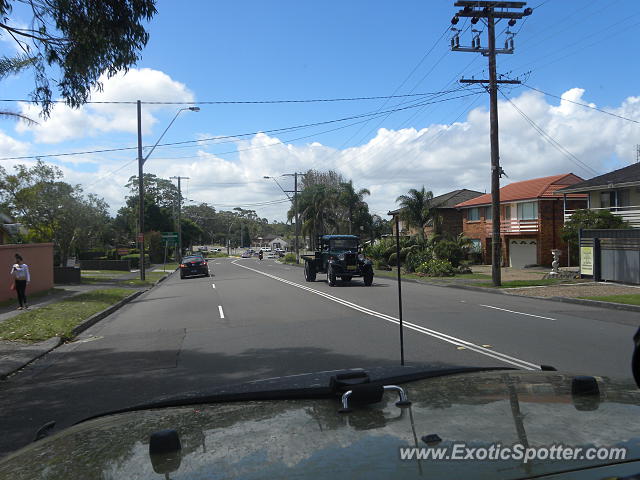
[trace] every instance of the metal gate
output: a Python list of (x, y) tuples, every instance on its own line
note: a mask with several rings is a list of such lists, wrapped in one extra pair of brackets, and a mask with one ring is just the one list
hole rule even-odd
[[(597, 281), (605, 280), (626, 283), (640, 284), (640, 229), (613, 229), (609, 230), (580, 230), (581, 276), (586, 277), (591, 276)], [(589, 268), (588, 259), (590, 255), (592, 259), (592, 272)]]

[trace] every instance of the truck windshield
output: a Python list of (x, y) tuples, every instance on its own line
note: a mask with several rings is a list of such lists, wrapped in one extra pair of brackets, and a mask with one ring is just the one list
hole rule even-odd
[(349, 238), (340, 238), (336, 239), (331, 239), (331, 250), (356, 250), (358, 246), (358, 242), (357, 239)]

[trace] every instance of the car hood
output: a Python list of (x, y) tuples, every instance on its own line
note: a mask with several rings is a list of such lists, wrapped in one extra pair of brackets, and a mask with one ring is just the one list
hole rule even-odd
[[(412, 405), (404, 408), (396, 407), (394, 394), (387, 391), (382, 402), (341, 414), (338, 399), (299, 399), (226, 402), (126, 412), (90, 420), (34, 443), (0, 461), (0, 478), (158, 478), (159, 472), (172, 479), (257, 478), (492, 478), (511, 479), (542, 475), (546, 478), (574, 478), (580, 468), (580, 478), (598, 478), (640, 472), (640, 464), (632, 460), (640, 458), (640, 393), (634, 383), (598, 377), (599, 395), (585, 397), (571, 394), (572, 376), (548, 372), (494, 371), (452, 375), (402, 384)], [(607, 467), (604, 460), (563, 461), (536, 460), (524, 464), (521, 460), (401, 460), (400, 447), (428, 447), (423, 438), (434, 433), (442, 440), (437, 446), (444, 448), (460, 441), (474, 448), (495, 444), (537, 447), (558, 444), (577, 447), (624, 447), (628, 449), (626, 462)], [(166, 428), (178, 431), (182, 447), (180, 453), (152, 459), (149, 454), (149, 435)]]

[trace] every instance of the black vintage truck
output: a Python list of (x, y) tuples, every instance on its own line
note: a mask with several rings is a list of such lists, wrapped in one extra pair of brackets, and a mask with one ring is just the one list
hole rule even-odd
[(349, 281), (354, 277), (362, 277), (366, 287), (372, 285), (374, 275), (372, 262), (360, 252), (358, 237), (353, 235), (322, 235), (317, 238), (317, 249), (314, 255), (302, 255), (305, 264), (304, 271), (306, 281), (311, 282), (315, 281), (317, 273), (327, 274), (327, 283), (331, 286), (335, 286), (338, 278), (345, 282)]

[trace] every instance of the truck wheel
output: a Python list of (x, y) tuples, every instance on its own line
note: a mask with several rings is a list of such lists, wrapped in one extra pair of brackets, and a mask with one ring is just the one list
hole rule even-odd
[(316, 273), (312, 266), (311, 266), (310, 262), (305, 262), (304, 272), (305, 280), (308, 282), (314, 282), (316, 278)]
[(371, 286), (373, 281), (373, 272), (368, 272), (363, 275), (364, 285), (367, 286)]
[(352, 277), (350, 276), (342, 276), (341, 279), (342, 281), (347, 282), (351, 281)]
[(327, 270), (327, 281), (328, 285), (332, 287), (336, 285), (336, 276), (331, 266), (329, 266)]

